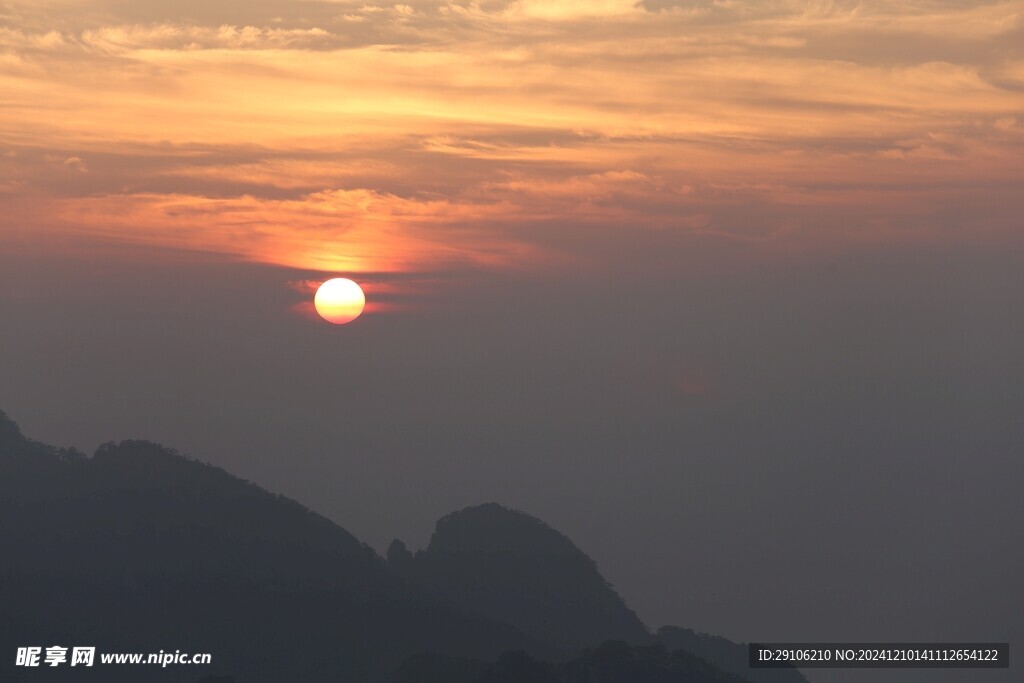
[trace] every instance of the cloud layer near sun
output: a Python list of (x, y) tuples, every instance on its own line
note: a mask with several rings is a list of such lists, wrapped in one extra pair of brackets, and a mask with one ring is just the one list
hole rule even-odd
[(319, 270), (406, 271), (463, 265), (497, 267), (585, 256), (594, 230), (627, 241), (638, 231), (708, 232), (746, 240), (957, 239), (1013, 235), (1024, 207), (1019, 189), (1024, 176), (1024, 2), (879, 2), (538, 0), (369, 4), (364, 2), (68, 1), (0, 4), (0, 183), (1, 241), (45, 240), (73, 236), (225, 253), (246, 259)]

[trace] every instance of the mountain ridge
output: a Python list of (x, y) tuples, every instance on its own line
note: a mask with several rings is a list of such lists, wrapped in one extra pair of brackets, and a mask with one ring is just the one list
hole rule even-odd
[[(223, 471), (146, 441), (128, 441), (100, 446), (92, 457), (26, 439), (8, 416), (0, 413), (0, 545), (5, 548), (0, 596), (9, 617), (0, 623), (0, 641), (8, 652), (22, 646), (96, 646), (100, 652), (186, 651), (215, 653), (214, 665), (206, 674), (233, 674), (241, 681), (303, 680), (312, 683), (338, 680), (387, 681), (399, 663), (416, 652), (436, 651), (464, 657), (495, 658), (515, 643), (539, 656), (560, 658), (560, 650), (501, 624), (460, 611), (395, 579), (375, 551), (338, 525), (298, 504)], [(106, 667), (75, 673), (79, 680), (130, 681), (139, 678), (129, 667)], [(30, 680), (33, 672), (15, 669), (5, 660), (0, 680)], [(181, 680), (171, 669), (147, 669), (147, 681)]]
[[(96, 646), (99, 652), (191, 651), (215, 653), (214, 665), (191, 676), (233, 677), (240, 683), (287, 680), (386, 683), (410, 661), (444, 669), (457, 661), (456, 670), (503, 679), (509, 663), (539, 676), (537, 683), (574, 671), (594, 652), (611, 653), (614, 666), (649, 661), (659, 640), (675, 651), (644, 678), (629, 683), (648, 683), (687, 671), (719, 672), (757, 683), (807, 683), (798, 672), (789, 678), (737, 667), (741, 645), (710, 636), (694, 639), (688, 630), (665, 626), (654, 637), (597, 570), (596, 563), (567, 537), (533, 515), (487, 502), (442, 516), (427, 547), (413, 554), (395, 540), (386, 560), (344, 528), (295, 501), (153, 442), (134, 440), (102, 444), (91, 457), (75, 449), (57, 448), (25, 437), (13, 420), (0, 410), (0, 544), (7, 551), (0, 566), (0, 602), (8, 610), (0, 634), (5, 651), (25, 646)], [(75, 681), (135, 682), (139, 675), (128, 666), (73, 670)], [(181, 681), (181, 671), (148, 669), (146, 681)], [(7, 661), (3, 680), (39, 680)]]
[(389, 568), (398, 575), (467, 611), (472, 609), (494, 620), (512, 624), (524, 632), (574, 651), (611, 639), (642, 643), (652, 639), (648, 630), (599, 572), (596, 563), (568, 538), (537, 517), (493, 503), (484, 503), (447, 514), (437, 521), (435, 530), (427, 547), (411, 555), (398, 540), (392, 543), (388, 553)]

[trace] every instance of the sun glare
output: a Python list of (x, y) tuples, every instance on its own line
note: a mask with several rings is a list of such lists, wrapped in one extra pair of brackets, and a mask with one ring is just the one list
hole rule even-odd
[(344, 324), (350, 322), (360, 316), (365, 306), (365, 295), (360, 286), (352, 280), (345, 278), (334, 278), (326, 281), (318, 288), (314, 300), (315, 307), (319, 315), (325, 320), (334, 324)]

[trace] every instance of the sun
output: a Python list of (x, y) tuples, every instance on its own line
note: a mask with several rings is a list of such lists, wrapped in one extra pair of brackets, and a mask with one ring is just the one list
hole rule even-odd
[(333, 278), (322, 283), (315, 294), (314, 305), (319, 315), (325, 320), (334, 324), (343, 324), (348, 323), (360, 316), (364, 309), (365, 303), (365, 295), (360, 286), (352, 280), (345, 278)]

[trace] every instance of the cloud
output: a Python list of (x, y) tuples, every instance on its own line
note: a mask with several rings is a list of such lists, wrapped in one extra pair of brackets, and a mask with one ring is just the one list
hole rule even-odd
[(1016, 3), (748, 2), (366, 2), (285, 3), (263, 0), (243, 5), (186, 1), (170, 15), (165, 2), (8, 4), (0, 34), (0, 88), (11, 96), (0, 114), (0, 146), (17, 154), (0, 157), (0, 190), (8, 212), (23, 211), (36, 233), (77, 231), (105, 238), (170, 243), (294, 265), (399, 270), (453, 262), (495, 265), (593, 251), (586, 235), (616, 233), (620, 246), (645, 229), (807, 243), (901, 233), (944, 240), (969, 223), (955, 207), (977, 207), (990, 234), (1010, 235), (1021, 175), (1021, 17)]
[(507, 214), (510, 207), (499, 204), (454, 203), (443, 199), (411, 199), (361, 189), (324, 191), (282, 201), (245, 196), (226, 199), (189, 195), (113, 195), (67, 199), (55, 203), (52, 219), (74, 232), (96, 238), (225, 254), (253, 261), (313, 269), (353, 272), (408, 271), (435, 268), (499, 267), (531, 261), (543, 256), (537, 248), (498, 236), (483, 234), (474, 226)]
[(84, 173), (89, 171), (84, 161), (80, 157), (72, 156), (65, 159), (62, 163), (67, 167), (71, 168)]
[(596, 17), (609, 18), (619, 18), (643, 11), (637, 5), (636, 0), (516, 0), (505, 9), (506, 16), (558, 20), (571, 20)]

